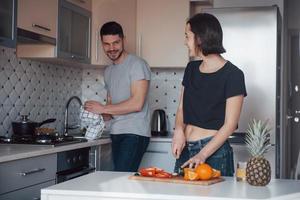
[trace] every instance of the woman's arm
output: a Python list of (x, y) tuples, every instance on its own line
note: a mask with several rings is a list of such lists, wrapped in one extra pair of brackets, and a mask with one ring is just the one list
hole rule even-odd
[(184, 163), (182, 167), (189, 165), (190, 168), (195, 167), (200, 164), (205, 162), (206, 159), (213, 154), (216, 150), (220, 148), (232, 133), (233, 133), (237, 126), (239, 119), (242, 107), (244, 97), (245, 96), (241, 95), (238, 96), (231, 97), (226, 100), (226, 102), (225, 119), (224, 124), (218, 131), (217, 133), (212, 139), (200, 152), (190, 159), (185, 163)]
[(175, 124), (175, 129), (172, 141), (172, 152), (175, 158), (178, 159), (185, 145), (186, 139), (184, 133), (185, 126), (186, 126), (183, 121), (183, 99), (184, 87), (182, 86), (180, 97), (179, 104), (176, 115)]

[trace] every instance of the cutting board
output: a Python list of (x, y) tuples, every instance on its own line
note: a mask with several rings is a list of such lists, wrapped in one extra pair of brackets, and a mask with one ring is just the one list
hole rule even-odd
[(134, 180), (151, 181), (163, 182), (172, 183), (188, 184), (199, 185), (211, 185), (220, 182), (224, 181), (225, 179), (221, 177), (216, 178), (209, 180), (200, 180), (194, 181), (184, 180), (182, 176), (178, 176), (170, 178), (162, 178), (150, 177), (138, 176), (132, 175), (128, 177), (130, 178), (128, 179)]

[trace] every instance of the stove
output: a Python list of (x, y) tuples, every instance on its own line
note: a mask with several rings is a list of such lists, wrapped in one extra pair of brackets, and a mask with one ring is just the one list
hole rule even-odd
[(46, 135), (26, 136), (21, 136), (13, 135), (12, 138), (7, 138), (1, 137), (0, 140), (0, 144), (23, 144), (38, 145), (57, 146), (67, 145), (76, 143), (87, 142), (87, 139), (83, 138), (78, 138), (71, 136), (66, 136), (50, 135)]

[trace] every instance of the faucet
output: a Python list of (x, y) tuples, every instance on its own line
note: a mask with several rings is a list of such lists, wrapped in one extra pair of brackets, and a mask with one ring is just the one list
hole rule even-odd
[(67, 102), (65, 109), (64, 122), (64, 135), (67, 135), (68, 133), (68, 129), (70, 129), (69, 125), (68, 124), (68, 111), (70, 102), (74, 99), (77, 100), (81, 107), (82, 105), (82, 103), (79, 97), (75, 96), (72, 96), (72, 98), (71, 96)]

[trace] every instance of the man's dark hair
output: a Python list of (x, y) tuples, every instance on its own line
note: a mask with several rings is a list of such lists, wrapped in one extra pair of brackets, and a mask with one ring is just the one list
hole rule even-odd
[(217, 18), (214, 16), (210, 14), (206, 13), (199, 13), (190, 18), (187, 22), (187, 24), (190, 24), (191, 30), (195, 35), (195, 45), (201, 50), (202, 50), (203, 55), (207, 56), (209, 54), (220, 54), (226, 52), (224, 48), (222, 43), (223, 39), (223, 34), (221, 26)]
[(122, 27), (120, 24), (114, 21), (111, 21), (106, 23), (101, 27), (100, 32), (101, 39), (103, 35), (119, 35), (119, 37), (124, 38), (124, 35)]

